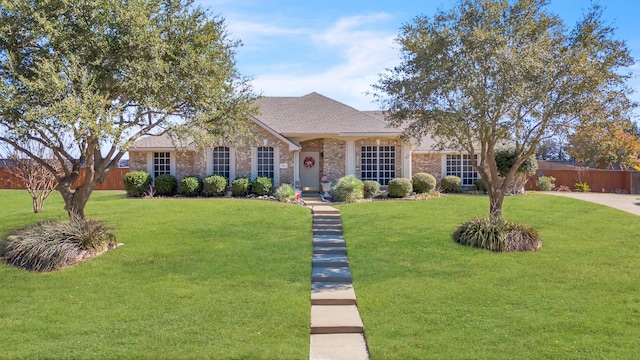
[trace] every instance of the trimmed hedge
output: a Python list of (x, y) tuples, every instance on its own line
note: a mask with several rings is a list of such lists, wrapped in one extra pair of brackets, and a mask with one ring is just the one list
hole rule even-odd
[(218, 175), (212, 175), (205, 178), (204, 185), (204, 190), (208, 195), (215, 196), (223, 196), (227, 186), (227, 180), (225, 177)]
[(128, 196), (133, 197), (142, 197), (149, 188), (152, 182), (152, 179), (151, 175), (145, 172), (137, 171), (126, 173), (123, 179), (123, 185)]
[(259, 196), (270, 195), (271, 195), (272, 191), (273, 183), (271, 178), (263, 177), (258, 177), (253, 181), (252, 188), (252, 192)]
[(460, 177), (452, 175), (449, 175), (442, 178), (440, 186), (445, 192), (452, 193), (456, 193), (460, 192), (462, 181)]
[(388, 196), (394, 198), (401, 198), (409, 196), (413, 190), (412, 184), (410, 180), (405, 178), (395, 178), (390, 180), (388, 186)]
[(365, 180), (367, 181), (363, 181), (363, 197), (367, 199), (375, 197), (379, 191), (380, 185), (377, 181), (369, 180)]
[(179, 189), (181, 195), (189, 197), (193, 197), (199, 195), (203, 187), (203, 183), (199, 176), (187, 176), (181, 179)]
[(178, 185), (178, 182), (176, 177), (172, 175), (168, 174), (163, 174), (156, 177), (155, 182), (155, 190), (158, 195), (163, 196), (172, 196), (176, 194)]
[(435, 189), (437, 182), (436, 178), (432, 175), (427, 173), (415, 173), (412, 178), (413, 190), (417, 193), (428, 193)]
[(232, 182), (232, 192), (233, 196), (239, 196), (237, 197), (247, 196), (249, 193), (251, 189), (251, 182), (249, 178), (245, 177), (237, 177), (239, 178), (235, 178)]

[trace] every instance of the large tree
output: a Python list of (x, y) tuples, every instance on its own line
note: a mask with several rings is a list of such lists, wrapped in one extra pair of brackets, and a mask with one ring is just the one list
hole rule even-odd
[[(223, 19), (193, 5), (191, 0), (0, 0), (0, 139), (28, 155), (55, 174), (58, 182), (57, 189), (63, 197), (68, 214), (84, 218), (84, 209), (92, 191), (119, 162), (133, 141), (145, 135), (173, 129), (196, 136), (202, 144), (216, 137), (246, 134), (246, 120), (253, 109), (251, 104), (253, 96), (248, 80), (240, 76), (235, 67), (235, 52), (238, 42), (229, 38)], [(20, 145), (29, 142), (40, 143), (51, 151), (62, 171), (58, 173), (51, 163)], [(86, 170), (84, 180), (77, 188), (72, 189), (73, 183), (80, 178), (81, 168)]]
[(619, 165), (624, 168), (628, 168), (636, 166), (640, 166), (640, 140), (634, 132), (635, 128), (634, 124), (630, 122), (623, 122), (601, 121), (595, 120), (576, 127), (568, 139), (569, 153), (576, 161), (581, 162), (586, 166), (591, 165), (603, 168), (613, 165)]
[[(433, 17), (420, 16), (403, 26), (397, 39), (402, 55), (401, 64), (380, 76), (379, 82), (375, 86), (377, 99), (382, 108), (388, 110), (390, 124), (402, 127), (406, 135), (419, 139), (430, 134), (442, 143), (479, 158), (474, 167), (487, 185), (490, 202), (490, 214), (493, 221), (502, 221), (502, 206), (504, 197), (519, 167), (536, 149), (540, 142), (586, 119), (624, 119), (631, 105), (628, 96), (631, 91), (625, 84), (630, 75), (620, 71), (634, 63), (625, 42), (614, 39), (614, 30), (602, 21), (602, 10), (597, 5), (590, 9), (571, 31), (560, 19), (545, 9), (547, 2), (543, 0), (462, 0), (450, 11), (439, 10)], [(500, 177), (495, 160), (495, 152), (504, 142), (515, 145), (517, 157), (509, 171)]]

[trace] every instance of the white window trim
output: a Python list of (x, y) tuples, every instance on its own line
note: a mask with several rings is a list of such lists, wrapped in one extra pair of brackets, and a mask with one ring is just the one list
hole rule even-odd
[[(147, 173), (151, 175), (153, 179), (154, 172), (155, 174), (154, 167), (154, 158), (153, 156), (154, 152), (168, 152), (165, 150), (159, 150), (157, 151), (153, 151), (147, 152)], [(177, 159), (175, 151), (169, 151), (170, 161), (170, 173), (172, 176), (176, 176), (176, 165)]]
[[(229, 183), (231, 183), (235, 178), (236, 171), (235, 167), (236, 161), (235, 157), (236, 153), (234, 147), (225, 146), (229, 148)], [(213, 148), (208, 148), (206, 152), (206, 172), (205, 176), (210, 176), (213, 172)], [(225, 145), (220, 145), (223, 146)]]

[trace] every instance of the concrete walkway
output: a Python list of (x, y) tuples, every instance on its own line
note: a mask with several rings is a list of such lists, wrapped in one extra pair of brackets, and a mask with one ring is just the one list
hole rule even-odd
[(364, 327), (356, 303), (356, 296), (353, 288), (345, 240), (342, 233), (342, 226), (340, 214), (338, 210), (324, 203), (319, 196), (311, 198), (307, 196), (303, 198), (307, 207), (311, 208), (313, 216), (313, 252), (311, 282), (310, 360), (369, 360), (364, 331)]
[(572, 192), (543, 192), (544, 194), (548, 194), (558, 196), (568, 197), (598, 204), (614, 208), (636, 215), (640, 216), (640, 194), (623, 195), (619, 194), (603, 193), (598, 193), (590, 192), (586, 193)]

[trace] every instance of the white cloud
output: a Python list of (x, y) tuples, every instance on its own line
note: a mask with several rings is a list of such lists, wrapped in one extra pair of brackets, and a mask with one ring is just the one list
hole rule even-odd
[(257, 90), (268, 96), (299, 96), (314, 91), (363, 110), (377, 108), (372, 102), (372, 98), (365, 95), (377, 80), (378, 74), (397, 63), (399, 54), (393, 49), (393, 40), (397, 34), (375, 29), (377, 22), (388, 20), (390, 16), (382, 13), (365, 16), (354, 16), (340, 19), (329, 27), (314, 34), (309, 32), (306, 34), (316, 47), (325, 51), (330, 51), (338, 61), (324, 69), (313, 73), (298, 64), (297, 69), (294, 73), (290, 67), (280, 67), (274, 63), (274, 70), (261, 74), (256, 74), (254, 85)]

